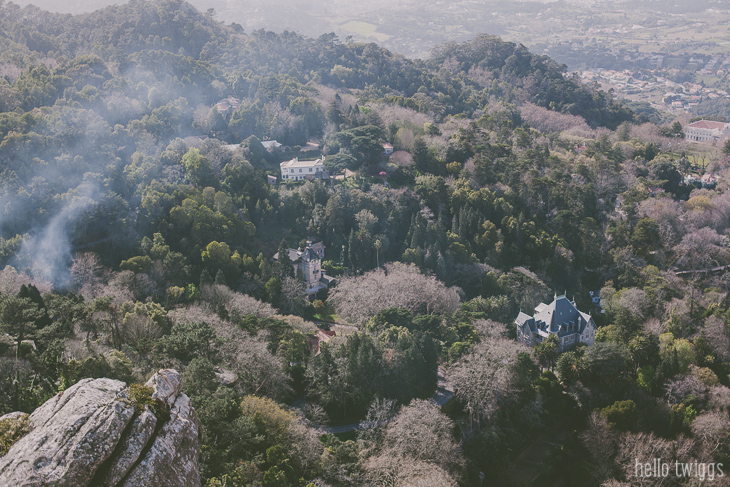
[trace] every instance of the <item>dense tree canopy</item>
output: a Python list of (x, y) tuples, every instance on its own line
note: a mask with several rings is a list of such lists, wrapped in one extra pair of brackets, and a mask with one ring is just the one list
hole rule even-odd
[[(110, 377), (140, 383), (159, 367), (178, 367), (202, 424), (202, 471), (207, 486), (382, 485), (509, 485), (517, 455), (549, 433), (560, 443), (537, 472), (536, 485), (607, 485), (632, 481), (625, 465), (652, 452), (676, 452), (701, 462), (728, 462), (730, 302), (725, 272), (730, 261), (730, 204), (726, 154), (676, 137), (682, 127), (641, 124), (620, 101), (569, 76), (562, 65), (491, 35), (438, 47), (428, 60), (410, 60), (375, 45), (339, 40), (333, 33), (310, 39), (291, 32), (244, 31), (199, 12), (181, 0), (136, 1), (76, 17), (0, 2), (0, 405), (0, 412), (29, 411), (83, 377)], [(595, 346), (563, 349), (551, 338), (530, 349), (514, 341), (513, 318), (555, 295), (567, 292), (598, 324)], [(306, 241), (321, 242), (326, 250), (322, 268), (335, 281), (329, 289), (307, 297), (301, 272), (295, 272), (287, 249), (306, 246)], [(281, 181), (279, 163), (296, 157), (301, 161), (323, 157), (330, 180)], [(357, 424), (357, 433), (321, 434), (328, 425)], [(452, 392), (455, 396), (442, 409), (434, 404)]]

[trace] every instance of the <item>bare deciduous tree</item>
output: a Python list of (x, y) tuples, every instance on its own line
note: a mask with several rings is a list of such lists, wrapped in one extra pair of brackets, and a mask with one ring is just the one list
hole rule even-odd
[(329, 416), (321, 405), (310, 402), (306, 403), (304, 412), (306, 418), (316, 424), (325, 425), (329, 423)]
[(581, 436), (581, 440), (590, 454), (594, 465), (592, 472), (594, 477), (599, 480), (607, 479), (613, 477), (615, 473), (612, 460), (617, 450), (618, 434), (609, 428), (607, 421), (598, 411), (594, 411), (588, 420), (587, 426)]
[(91, 292), (95, 297), (108, 296), (112, 296), (114, 304), (121, 304), (128, 301), (135, 301), (136, 296), (141, 298), (137, 300), (144, 300), (147, 295), (142, 296), (142, 291), (139, 287), (140, 283), (134, 273), (130, 271), (123, 271), (113, 274), (106, 285), (101, 285), (98, 290)]
[(412, 109), (391, 104), (374, 104), (373, 108), (378, 114), (386, 127), (391, 123), (395, 123), (399, 125), (409, 125), (421, 127), (428, 122), (432, 122), (432, 118), (425, 114)]
[(621, 291), (618, 295), (618, 306), (625, 308), (640, 319), (643, 320), (651, 313), (651, 301), (644, 290), (636, 288), (629, 288)]
[(631, 132), (631, 136), (638, 138), (647, 143), (654, 143), (661, 146), (666, 140), (666, 138), (661, 136), (658, 131), (658, 125), (651, 123), (643, 123), (645, 124), (632, 126)]
[(385, 270), (377, 269), (356, 277), (343, 278), (330, 295), (330, 300), (335, 306), (341, 316), (353, 323), (362, 323), (384, 309), (401, 307), (409, 309), (415, 313), (433, 314), (438, 312), (451, 313), (458, 307), (460, 300), (459, 293), (456, 288), (448, 288), (434, 277), (421, 274), (416, 267), (398, 263), (385, 264)]
[(285, 314), (301, 314), (306, 304), (306, 290), (304, 282), (300, 279), (285, 276), (281, 284), (280, 311)]
[(410, 167), (413, 165), (413, 161), (412, 157), (409, 152), (401, 151), (396, 151), (389, 159), (388, 161), (401, 167)]
[(365, 485), (376, 487), (430, 487), (435, 486), (454, 487), (458, 484), (451, 475), (443, 469), (433, 464), (395, 455), (387, 451), (379, 455), (368, 459), (365, 464), (366, 477), (373, 483)]
[(269, 304), (258, 300), (248, 295), (238, 293), (234, 293), (226, 304), (226, 309), (230, 315), (236, 314), (240, 316), (254, 315), (260, 318), (270, 317), (276, 314), (276, 310)]
[(238, 375), (239, 379), (236, 383), (245, 393), (271, 397), (281, 400), (292, 392), (289, 382), (289, 378), (283, 369), (281, 360), (269, 352), (266, 341), (259, 339), (259, 337), (253, 338), (246, 333), (240, 332), (221, 346), (223, 354), (228, 360), (232, 369)]
[(501, 339), (508, 338), (509, 333), (507, 324), (489, 319), (479, 319), (474, 322), (474, 326), (481, 337), (486, 338)]
[(122, 338), (124, 342), (138, 348), (143, 341), (152, 341), (162, 336), (162, 328), (148, 316), (136, 313), (129, 313), (124, 318), (122, 324)]
[(76, 255), (70, 269), (72, 284), (86, 299), (96, 297), (93, 294), (98, 288), (102, 281), (101, 276), (102, 268), (97, 255), (91, 252), (85, 252)]
[(712, 315), (705, 320), (705, 326), (703, 332), (709, 346), (714, 352), (716, 357), (724, 361), (730, 360), (730, 338), (725, 328), (725, 323), (717, 315)]
[(379, 443), (384, 433), (388, 421), (392, 418), (395, 413), (396, 405), (396, 401), (391, 399), (385, 399), (377, 398), (370, 406), (365, 420), (359, 433), (359, 438), (368, 441)]
[(720, 385), (714, 387), (710, 389), (709, 394), (709, 406), (714, 409), (727, 412), (730, 411), (730, 388)]
[(720, 265), (727, 264), (730, 259), (730, 253), (728, 246), (727, 238), (718, 234), (716, 231), (708, 227), (704, 227), (683, 237), (681, 242), (673, 249), (678, 257), (677, 263), (681, 268), (688, 269), (705, 269)]
[(615, 460), (616, 467), (622, 471), (624, 476), (632, 481), (631, 485), (644, 486), (658, 486), (673, 485), (677, 479), (672, 476), (636, 476), (636, 463), (646, 464), (651, 463), (656, 459), (661, 459), (666, 462), (675, 459), (679, 461), (685, 460), (676, 457), (675, 445), (673, 441), (660, 438), (651, 433), (627, 433), (620, 435), (618, 453)]
[(520, 113), (521, 117), (537, 130), (548, 133), (555, 132), (561, 132), (573, 128), (578, 128), (588, 131), (591, 129), (583, 118), (575, 115), (565, 114), (535, 105), (529, 102), (520, 105)]
[(473, 350), (459, 359), (457, 363), (452, 367), (450, 375), (456, 391), (456, 396), (464, 403), (465, 409), (469, 414), (471, 420), (478, 422), (489, 417), (502, 403), (519, 393), (515, 386), (513, 366), (517, 361), (519, 352), (528, 351), (527, 347), (512, 340), (487, 338), (474, 346)]
[(639, 203), (637, 211), (638, 215), (650, 217), (655, 220), (659, 227), (659, 233), (664, 246), (670, 247), (676, 244), (684, 235), (686, 231), (685, 224), (683, 218), (685, 212), (682, 207), (681, 203), (668, 198), (650, 198)]
[(222, 306), (229, 302), (233, 295), (233, 292), (227, 286), (219, 284), (210, 284), (201, 286), (200, 291), (200, 296), (201, 300), (209, 305), (214, 309), (218, 309), (219, 306)]
[(233, 325), (226, 323), (211, 309), (206, 306), (194, 305), (189, 306), (168, 311), (168, 317), (174, 324), (183, 323), (188, 324), (205, 322), (212, 326), (215, 330), (217, 336), (223, 339), (230, 338), (230, 333), (220, 333), (227, 331), (227, 327), (232, 327)]
[(21, 286), (31, 284), (35, 286), (43, 294), (52, 292), (52, 283), (35, 278), (34, 278), (24, 272), (19, 273), (16, 269), (8, 265), (4, 270), (0, 271), (0, 293), (7, 295), (16, 295), (20, 290)]
[(318, 463), (321, 458), (323, 449), (319, 433), (315, 429), (307, 427), (299, 421), (289, 424), (288, 432), (291, 439), (291, 443), (288, 450), (290, 456), (298, 465), (303, 472), (307, 472), (310, 468)]
[(691, 426), (692, 432), (695, 438), (701, 442), (703, 453), (710, 457), (718, 450), (722, 448), (726, 449), (730, 440), (730, 420), (726, 412), (714, 411), (707, 411), (696, 417)]
[(707, 393), (707, 388), (698, 378), (693, 375), (682, 375), (673, 380), (668, 381), (665, 385), (666, 397), (668, 403), (673, 404), (681, 403), (687, 396), (692, 395), (696, 396), (701, 400), (705, 400)]
[(385, 440), (386, 448), (396, 455), (412, 458), (421, 462), (428, 462), (450, 470), (462, 463), (460, 449), (452, 434), (453, 426), (453, 421), (441, 412), (439, 407), (428, 400), (415, 399), (407, 406), (403, 407), (401, 411), (391, 422), (386, 429)]

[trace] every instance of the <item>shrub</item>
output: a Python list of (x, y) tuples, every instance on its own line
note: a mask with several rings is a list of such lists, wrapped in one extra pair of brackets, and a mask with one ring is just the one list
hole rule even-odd
[(17, 418), (8, 418), (0, 421), (0, 457), (4, 456), (14, 444), (30, 431), (31, 429), (28, 417), (29, 416), (25, 415)]
[(127, 393), (131, 404), (134, 408), (136, 414), (142, 414), (147, 408), (159, 418), (164, 409), (161, 401), (152, 399), (153, 390), (152, 388), (143, 384), (130, 384), (127, 388)]
[(634, 427), (638, 418), (638, 411), (635, 402), (630, 400), (623, 401), (617, 401), (613, 404), (602, 409), (600, 414), (608, 421), (609, 425), (620, 430), (629, 430)]

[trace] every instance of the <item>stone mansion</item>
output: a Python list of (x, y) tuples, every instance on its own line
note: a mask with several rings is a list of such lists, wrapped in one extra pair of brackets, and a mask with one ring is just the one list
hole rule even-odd
[(546, 339), (551, 335), (557, 336), (561, 350), (567, 349), (578, 343), (584, 343), (592, 347), (595, 339), (596, 326), (591, 316), (578, 310), (574, 301), (570, 301), (565, 295), (555, 296), (551, 304), (540, 303), (536, 308), (533, 316), (520, 312), (515, 321), (517, 328), (517, 340), (532, 347)]
[[(308, 241), (306, 246), (303, 250), (295, 249), (287, 249), (288, 254), (294, 268), (295, 276), (300, 270), (306, 283), (306, 290), (307, 294), (312, 295), (320, 290), (328, 288), (334, 282), (334, 278), (327, 276), (321, 267), (321, 263), (324, 258), (324, 252), (325, 246), (321, 241), (314, 244)], [(278, 261), (279, 254), (278, 252), (272, 257), (272, 261)]]

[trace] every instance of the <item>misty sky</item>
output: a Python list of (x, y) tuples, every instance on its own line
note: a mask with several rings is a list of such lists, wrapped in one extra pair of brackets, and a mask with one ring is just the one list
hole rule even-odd
[[(682, 18), (676, 14), (688, 14), (686, 29), (702, 32), (695, 16), (708, 12), (710, 18), (719, 10), (730, 19), (727, 0), (604, 0), (520, 1), (488, 0), (477, 2), (470, 0), (373, 0), (367, 1), (351, 0), (187, 0), (202, 12), (214, 9), (216, 19), (227, 23), (236, 22), (248, 32), (261, 28), (278, 32), (289, 30), (313, 37), (333, 31), (343, 40), (350, 36), (357, 41), (374, 42), (409, 57), (427, 57), (433, 46), (449, 41), (465, 41), (483, 33), (497, 35), (506, 40), (525, 44), (529, 47), (542, 45), (549, 40), (564, 40), (571, 42), (582, 37), (603, 36), (590, 32), (597, 27), (608, 27), (609, 43), (612, 28), (630, 27), (644, 21), (657, 23), (657, 35), (662, 37), (662, 23), (670, 14), (674, 22)], [(14, 0), (21, 5), (33, 4), (49, 11), (72, 13), (88, 12), (121, 2), (110, 0)]]

